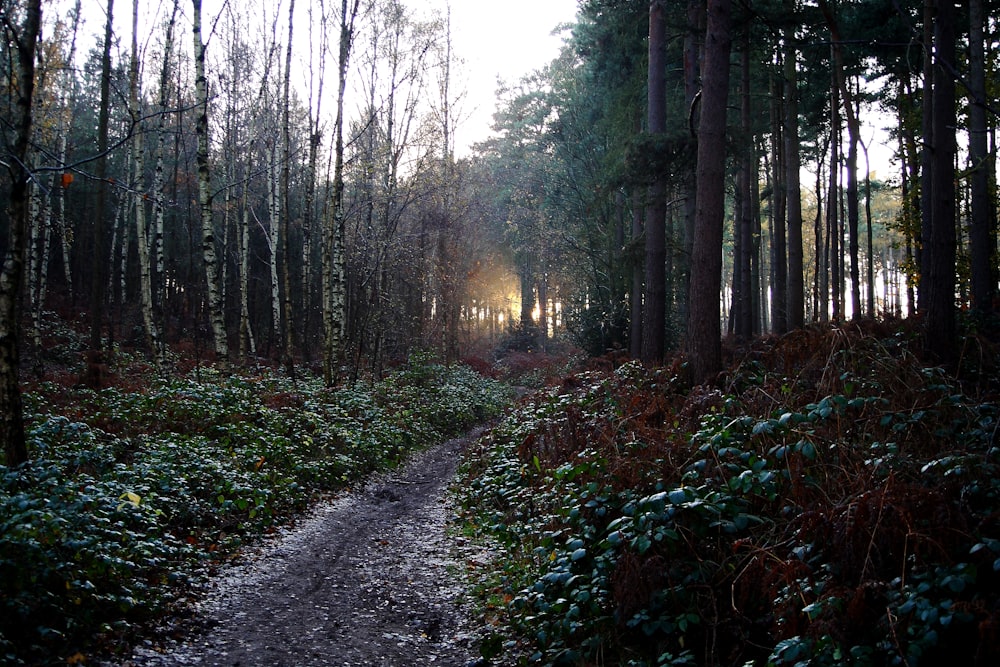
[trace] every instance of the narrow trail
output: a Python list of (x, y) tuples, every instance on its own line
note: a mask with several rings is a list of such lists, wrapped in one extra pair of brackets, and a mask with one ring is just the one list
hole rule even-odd
[(463, 448), (482, 433), (478, 430), (415, 455), (405, 466), (370, 481), (366, 486), (320, 506), (305, 519), (217, 578), (207, 596), (197, 605), (190, 635), (159, 645), (151, 641), (139, 646), (124, 667), (233, 666), (351, 666), (474, 665), (478, 656), (476, 629), (464, 604), (461, 572), (468, 560), (485, 557), (471, 546), (447, 535), (447, 524), (452, 514), (445, 489), (454, 476)]

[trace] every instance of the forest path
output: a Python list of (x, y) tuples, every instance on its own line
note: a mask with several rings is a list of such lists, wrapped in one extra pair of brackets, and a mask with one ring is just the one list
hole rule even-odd
[(125, 666), (172, 667), (191, 665), (210, 666), (349, 666), (476, 665), (478, 636), (463, 601), (462, 569), (468, 560), (483, 556), (474, 547), (447, 534), (447, 523), (454, 513), (446, 491), (456, 472), (462, 450), (482, 433), (482, 428), (416, 454), (400, 468), (374, 478), (363, 487), (316, 507), (306, 518), (215, 579), (207, 596), (197, 606), (191, 634), (163, 645), (148, 642), (138, 647)]

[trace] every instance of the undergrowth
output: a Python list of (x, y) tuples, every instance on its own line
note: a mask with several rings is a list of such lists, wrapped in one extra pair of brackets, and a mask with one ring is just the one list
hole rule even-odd
[(530, 663), (556, 665), (1000, 665), (1000, 450), (997, 445), (998, 408), (986, 367), (971, 391), (938, 368), (926, 368), (911, 350), (912, 340), (904, 333), (813, 328), (761, 343), (714, 386), (689, 388), (669, 369), (650, 371), (635, 363), (570, 377), (559, 387), (533, 394), (484, 441), (465, 467), (463, 499), (467, 529), (495, 542), (502, 553), (480, 594), (483, 609), (512, 654)]
[(394, 465), (411, 451), (457, 433), (497, 413), (507, 401), (506, 389), (464, 367), (446, 368), (424, 358), (377, 383), (327, 390), (317, 378), (292, 382), (281, 375), (227, 376), (201, 368), (198, 376), (154, 380), (148, 389), (108, 389), (96, 392), (48, 382), (27, 393), (31, 462), (14, 470), (0, 466), (0, 660), (4, 664), (77, 664), (93, 654), (121, 649), (142, 625), (166, 614), (194, 585), (242, 544), (307, 507), (321, 493), (346, 487), (375, 469)]

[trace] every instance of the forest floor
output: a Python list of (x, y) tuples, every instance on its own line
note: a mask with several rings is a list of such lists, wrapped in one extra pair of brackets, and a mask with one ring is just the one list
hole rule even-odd
[(185, 665), (270, 666), (341, 665), (347, 666), (478, 665), (480, 631), (473, 619), (471, 604), (465, 593), (465, 569), (489, 559), (489, 554), (462, 537), (450, 533), (448, 525), (455, 513), (448, 489), (465, 448), (484, 431), (478, 429), (413, 456), (399, 468), (371, 479), (364, 486), (319, 505), (293, 527), (240, 555), (239, 560), (212, 579), (203, 598), (192, 602), (190, 618), (170, 621), (158, 634), (141, 643), (122, 667), (175, 667)]

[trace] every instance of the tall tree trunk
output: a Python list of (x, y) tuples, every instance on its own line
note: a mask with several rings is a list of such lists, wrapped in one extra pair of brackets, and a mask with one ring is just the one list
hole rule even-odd
[(833, 69), (835, 81), (846, 114), (849, 138), (848, 145), (846, 177), (847, 217), (850, 262), (852, 318), (859, 318), (862, 314), (862, 308), (860, 291), (859, 242), (859, 196), (857, 175), (858, 163), (858, 145), (860, 141), (860, 126), (853, 94), (848, 83), (839, 29), (834, 16), (826, 0), (821, 0), (820, 5), (832, 37)]
[[(144, 133), (140, 131), (135, 138), (133, 161), (135, 202), (135, 222), (140, 276), (140, 298), (142, 314), (148, 345), (157, 365), (161, 367), (163, 360), (162, 345), (154, 313), (149, 238), (146, 221), (146, 191), (144, 186), (145, 156)], [(130, 88), (129, 101), (133, 122), (138, 122), (142, 115), (139, 106), (139, 69), (138, 32), (139, 0), (133, 0), (132, 23), (132, 49), (130, 67)]]
[(831, 147), (827, 220), (826, 262), (829, 269), (832, 310), (830, 315), (835, 323), (842, 319), (842, 283), (840, 271), (841, 263), (840, 258), (841, 248), (839, 192), (840, 180), (841, 123), (839, 87), (834, 80), (832, 84), (830, 109), (831, 125)]
[(354, 34), (354, 24), (361, 0), (354, 0), (349, 13), (348, 0), (342, 0), (340, 20), (337, 109), (335, 122), (334, 175), (330, 217), (326, 225), (323, 276), (324, 308), (324, 379), (327, 385), (332, 385), (336, 378), (336, 368), (344, 355), (344, 337), (346, 321), (345, 215), (344, 206), (344, 145), (343, 136), (344, 114), (344, 101), (349, 63)]
[[(65, 213), (67, 188), (72, 181), (72, 174), (66, 174), (60, 183), (54, 197), (55, 226), (60, 235), (64, 283), (72, 299), (74, 295), (71, 259), (72, 231), (68, 225)], [(68, 151), (68, 137), (76, 104), (77, 84), (75, 74), (71, 68), (67, 68), (61, 75), (60, 114), (58, 128), (58, 164), (65, 165)], [(72, 21), (71, 41), (67, 62), (75, 62), (77, 38), (81, 21), (81, 0), (77, 0), (71, 13)]]
[(751, 121), (752, 111), (750, 81), (750, 47), (749, 32), (743, 38), (740, 61), (740, 124), (743, 144), (740, 148), (739, 169), (737, 176), (737, 199), (739, 203), (735, 224), (736, 243), (734, 275), (734, 330), (737, 338), (744, 341), (749, 340), (753, 332), (752, 252), (753, 210), (751, 181), (757, 179), (757, 168)]
[[(784, 142), (785, 150), (787, 222), (787, 257), (788, 261), (787, 276), (788, 285), (787, 298), (787, 328), (792, 329), (801, 328), (805, 321), (804, 266), (800, 172), (801, 168), (798, 108), (798, 80), (797, 49), (792, 37), (787, 35), (784, 59), (785, 89)], [(795, 1), (789, 0), (789, 10), (794, 11)]]
[(920, 276), (917, 295), (917, 310), (925, 313), (929, 305), (930, 275), (932, 271), (930, 264), (930, 257), (933, 199), (933, 172), (934, 160), (932, 147), (934, 143), (934, 127), (933, 123), (934, 65), (933, 43), (934, 39), (934, 9), (936, 0), (924, 0), (923, 23), (923, 45), (924, 49), (921, 127), (922, 140), (920, 176), (920, 211), (921, 217), (920, 242), (915, 244)]
[(159, 111), (157, 123), (154, 176), (152, 191), (153, 240), (152, 251), (154, 266), (152, 274), (154, 306), (158, 315), (163, 304), (164, 274), (164, 224), (166, 195), (164, 161), (167, 133), (166, 126), (170, 87), (171, 62), (174, 45), (174, 39), (179, 0), (173, 0), (171, 16), (167, 25), (163, 51), (163, 60), (159, 81)]
[(290, 75), (292, 63), (292, 51), (294, 12), (295, 0), (289, 1), (288, 27), (284, 79), (282, 123), (282, 145), (281, 194), (283, 214), (282, 220), (281, 251), (283, 266), (283, 280), (284, 294), (283, 305), (284, 325), (283, 336), (284, 340), (283, 359), (286, 370), (290, 377), (294, 378), (293, 301), (291, 279), (291, 255), (289, 237), (291, 232), (290, 179), (291, 145), (290, 118)]
[(934, 32), (933, 105), (932, 131), (933, 136), (932, 193), (932, 214), (930, 240), (929, 263), (930, 274), (926, 276), (929, 293), (927, 302), (926, 339), (928, 349), (942, 361), (948, 362), (955, 358), (956, 315), (955, 311), (956, 257), (956, 210), (954, 177), (956, 111), (955, 83), (952, 73), (956, 54), (954, 16), (955, 9), (953, 0), (937, 0)]
[(279, 273), (279, 236), (282, 200), (280, 196), (279, 169), (277, 162), (277, 142), (273, 142), (268, 149), (267, 191), (268, 195), (268, 233), (270, 292), (270, 304), (272, 316), (272, 333), (271, 338), (273, 345), (281, 349), (282, 322), (281, 299)]
[(786, 167), (787, 155), (787, 142), (783, 140), (786, 130), (784, 126), (787, 113), (784, 109), (783, 100), (786, 100), (785, 89), (787, 85), (783, 77), (773, 77), (771, 84), (771, 142), (773, 158), (772, 177), (772, 228), (771, 261), (772, 288), (771, 295), (772, 331), (780, 335), (788, 331), (788, 270), (786, 224), (787, 217), (788, 189), (786, 182), (788, 171)]
[[(684, 87), (685, 105), (689, 114), (689, 130), (692, 136), (696, 135), (696, 123), (695, 108), (701, 88), (701, 56), (705, 23), (705, 8), (703, 0), (687, 0), (687, 22), (684, 40)], [(681, 304), (678, 310), (679, 321), (686, 322), (688, 317), (691, 265), (696, 214), (696, 176), (695, 169), (686, 169), (683, 178), (684, 198), (684, 224), (680, 271), (682, 275), (681, 296)]]
[(876, 317), (874, 255), (873, 227), (871, 183), (871, 169), (868, 148), (862, 143), (865, 159), (865, 205), (867, 236), (867, 274), (866, 278), (867, 284), (867, 309), (869, 316)]
[(689, 316), (687, 326), (688, 338), (687, 342), (691, 376), (695, 383), (706, 382), (721, 370), (720, 304), (723, 228), (725, 205), (726, 119), (729, 80), (730, 32), (730, 0), (708, 0), (708, 17), (701, 114), (699, 128), (697, 162), (697, 211), (693, 251)]
[(201, 223), (201, 236), (206, 285), (207, 309), (213, 337), (214, 350), (217, 361), (224, 364), (228, 362), (229, 351), (226, 331), (221, 288), (219, 282), (219, 269), (216, 250), (212, 208), (211, 171), (209, 160), (209, 140), (207, 82), (205, 71), (205, 46), (202, 39), (201, 29), (202, 25), (201, 16), (202, 0), (192, 0), (194, 12), (193, 17), (193, 34), (196, 77), (196, 132), (198, 141), (197, 156), (199, 204)]
[(237, 234), (237, 241), (239, 261), (240, 293), (240, 357), (245, 361), (251, 355), (256, 355), (256, 347), (249, 314), (249, 241), (250, 235), (248, 194), (244, 188)]
[(113, 33), (113, 0), (107, 0), (107, 16), (102, 56), (101, 97), (98, 121), (98, 156), (95, 170), (97, 193), (93, 225), (94, 258), (90, 298), (90, 334), (86, 373), (86, 383), (93, 388), (101, 388), (103, 381), (103, 346), (102, 339), (105, 268), (108, 264), (105, 248), (105, 221), (107, 190), (107, 158), (110, 94), (111, 64), (111, 45)]
[(16, 63), (18, 84), (10, 90), (17, 97), (10, 122), (15, 134), (11, 161), (6, 162), (11, 185), (8, 201), (9, 224), (7, 249), (0, 272), (0, 434), (7, 467), (15, 467), (25, 462), (28, 457), (23, 417), (23, 405), (19, 381), (19, 354), (18, 325), (20, 317), (20, 294), (23, 280), (29, 210), (29, 183), (32, 177), (28, 163), (29, 148), (32, 131), (32, 107), (34, 99), (35, 59), (36, 45), (41, 28), (41, 0), (26, 0), (22, 26), (13, 26), (10, 13), (2, 17), (5, 38), (11, 39), (17, 53)]
[(973, 309), (981, 315), (992, 313), (996, 290), (996, 280), (993, 262), (996, 251), (996, 241), (991, 220), (995, 220), (995, 206), (990, 197), (990, 168), (987, 115), (985, 106), (986, 94), (985, 59), (985, 17), (983, 0), (969, 0), (970, 27), (969, 50), (969, 66), (970, 98), (968, 132), (969, 142), (971, 216), (970, 235), (972, 299)]
[(630, 356), (637, 359), (641, 358), (642, 350), (643, 308), (642, 296), (644, 287), (644, 273), (642, 257), (643, 216), (642, 197), (641, 191), (637, 187), (632, 196), (633, 205), (631, 214), (630, 245), (630, 261), (632, 266), (631, 277), (630, 304)]
[[(665, 227), (666, 221), (666, 174), (656, 174), (654, 183), (649, 189), (645, 217), (645, 277), (644, 322), (642, 341), (642, 360), (648, 364), (662, 364), (665, 348), (665, 325), (666, 279), (665, 271), (666, 251)], [(666, 130), (666, 71), (665, 67), (666, 29), (666, 14), (662, 0), (651, 0), (649, 7), (648, 75), (647, 83), (647, 130), (651, 136), (662, 135)]]

